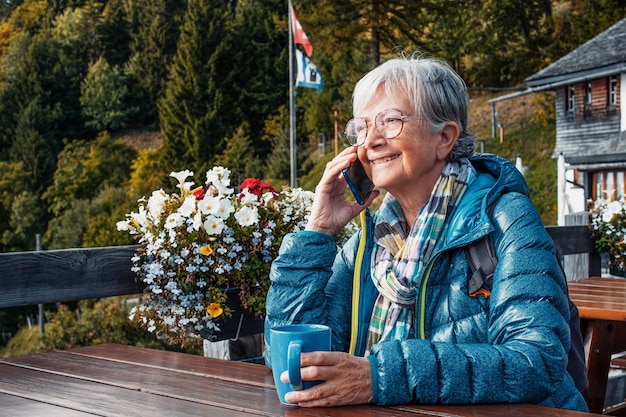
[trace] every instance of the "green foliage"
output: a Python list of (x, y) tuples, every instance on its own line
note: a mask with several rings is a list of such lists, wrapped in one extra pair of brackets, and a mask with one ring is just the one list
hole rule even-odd
[(25, 0), (22, 5), (14, 9), (13, 13), (9, 16), (9, 22), (20, 31), (34, 33), (49, 26), (54, 15), (47, 5), (45, 0)]
[(48, 227), (43, 237), (43, 242), (46, 249), (56, 249), (75, 248), (82, 247), (82, 242), (87, 226), (85, 219), (89, 219), (89, 201), (84, 199), (70, 201), (72, 205), (57, 215), (49, 222)]
[(136, 81), (132, 94), (135, 99), (134, 105), (140, 108), (140, 118), (148, 125), (157, 123), (157, 101), (163, 92), (167, 77), (169, 64), (176, 50), (176, 41), (179, 35), (179, 21), (184, 11), (185, 2), (166, 0), (152, 0), (150, 1), (126, 1), (126, 14), (130, 28), (130, 42), (129, 46), (130, 56), (126, 64), (128, 73), (132, 75)]
[(226, 139), (226, 147), (224, 151), (215, 157), (215, 165), (226, 167), (231, 171), (232, 184), (238, 185), (246, 178), (257, 178), (264, 177), (264, 173), (259, 160), (255, 155), (255, 149), (250, 134), (250, 127), (245, 121), (231, 137)]
[(36, 233), (42, 233), (45, 229), (43, 210), (37, 194), (29, 190), (30, 178), (24, 167), (23, 163), (12, 163), (0, 161), (0, 252), (34, 249)]
[[(47, 317), (49, 321), (45, 326), (45, 330), (42, 341), (46, 349), (65, 349), (73, 347), (105, 343), (115, 343), (148, 347), (161, 349), (180, 350), (180, 347), (170, 346), (157, 339), (154, 334), (147, 331), (129, 320), (128, 315), (133, 302), (125, 297), (112, 297), (100, 299), (79, 301), (77, 310), (71, 310), (65, 305), (61, 305), (57, 312), (47, 312)], [(186, 346), (186, 351), (198, 353), (199, 343), (191, 341)]]
[(288, 73), (288, 52), (285, 42), (286, 31), (275, 23), (287, 13), (283, 0), (239, 0), (235, 12), (227, 22), (227, 31), (222, 40), (224, 52), (221, 62), (217, 63), (218, 72), (214, 74), (214, 81), (223, 92), (221, 99), (225, 110), (220, 116), (220, 122), (226, 126), (224, 137), (231, 135), (245, 120), (250, 127), (250, 137), (255, 146), (255, 154), (264, 159), (271, 149), (269, 142), (260, 140), (266, 119), (276, 114), (278, 109), (285, 104), (288, 87), (287, 81)]
[(9, 357), (19, 355), (35, 353), (39, 352), (41, 347), (41, 340), (38, 326), (33, 326), (29, 327), (25, 326), (20, 328), (16, 335), (10, 339), (6, 347), (0, 350), (0, 357), (6, 358)]
[(89, 208), (89, 221), (82, 240), (82, 246), (87, 247), (101, 247), (113, 245), (124, 245), (135, 244), (131, 237), (117, 231), (116, 223), (125, 217), (125, 216), (134, 206), (131, 200), (128, 199), (126, 190), (122, 188), (116, 188), (108, 186), (103, 188), (97, 197), (91, 201)]
[(85, 125), (100, 131), (109, 129), (116, 130), (126, 126), (137, 111), (134, 107), (128, 105), (129, 95), (126, 78), (119, 66), (110, 66), (106, 60), (101, 57), (91, 66), (81, 85), (81, 94), (80, 101), (83, 113), (86, 118)]
[(15, 196), (12, 202), (9, 220), (9, 227), (5, 229), (1, 237), (0, 241), (7, 251), (36, 250), (36, 241), (35, 236), (45, 230), (45, 214), (37, 194), (24, 190)]
[(120, 185), (129, 178), (131, 162), (136, 155), (136, 151), (124, 144), (112, 141), (106, 132), (99, 135), (95, 141), (80, 141), (68, 142), (62, 152), (59, 153), (58, 167), (54, 175), (52, 186), (45, 192), (44, 197), (50, 204), (50, 209), (57, 217), (76, 200), (89, 199), (95, 196), (102, 187), (109, 185)]
[(55, 168), (55, 156), (59, 149), (57, 145), (45, 131), (48, 122), (55, 116), (56, 112), (47, 112), (43, 109), (39, 100), (35, 98), (34, 100), (26, 104), (17, 116), (15, 139), (10, 150), (11, 159), (22, 162), (24, 168), (30, 177), (29, 188), (35, 190), (40, 190), (49, 185), (51, 176)]
[(124, 0), (107, 0), (100, 13), (97, 15), (99, 20), (98, 29), (98, 35), (102, 50), (100, 56), (103, 56), (112, 66), (123, 66), (128, 60), (131, 52), (128, 46), (131, 40), (130, 29), (130, 23), (127, 14), (127, 10), (125, 6), (128, 2)]
[(132, 206), (132, 202), (127, 197), (127, 190), (105, 186), (93, 200), (84, 199), (74, 200), (70, 208), (64, 210), (62, 214), (52, 219), (44, 236), (44, 243), (48, 249), (57, 249), (77, 247), (98, 247), (114, 245), (126, 245), (134, 243), (130, 237), (118, 232), (116, 228), (116, 223), (121, 220)]
[(609, 262), (612, 268), (616, 268), (620, 271), (626, 271), (626, 199), (623, 197), (616, 201), (612, 201), (599, 199), (588, 205), (591, 213), (589, 229), (595, 241), (595, 246), (598, 252), (602, 254), (608, 254)]
[(135, 201), (140, 198), (151, 194), (153, 190), (159, 189), (169, 181), (169, 173), (172, 171), (167, 171), (162, 165), (162, 158), (160, 157), (161, 147), (156, 149), (144, 150), (140, 152), (138, 157), (131, 163), (131, 172), (128, 187), (128, 196), (131, 201)]

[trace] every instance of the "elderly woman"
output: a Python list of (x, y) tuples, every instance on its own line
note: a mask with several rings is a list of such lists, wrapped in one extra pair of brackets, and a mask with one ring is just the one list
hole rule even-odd
[[(356, 85), (353, 97), (354, 119), (347, 123), (347, 139), (353, 144), (328, 163), (318, 187), (306, 230), (286, 236), (271, 271), (272, 285), (267, 297), (266, 328), (291, 323), (319, 323), (332, 327), (332, 351), (301, 354), (302, 380), (323, 380), (322, 384), (306, 390), (289, 392), (285, 399), (305, 407), (362, 404), (523, 402), (586, 411), (586, 403), (566, 370), (570, 346), (568, 294), (565, 280), (554, 254), (554, 247), (531, 200), (525, 180), (511, 163), (497, 156), (474, 154), (475, 138), (467, 129), (468, 96), (464, 82), (447, 64), (433, 59), (402, 57), (388, 61), (364, 76)], [(363, 227), (338, 253), (333, 236), (380, 194), (374, 190), (362, 205), (345, 198), (346, 182), (340, 173), (358, 158), (375, 186), (387, 192), (376, 214), (362, 213)], [(464, 246), (491, 233), (498, 262), (490, 292), (484, 289), (469, 294), (470, 267)], [(266, 363), (271, 364), (271, 347), (266, 333)]]

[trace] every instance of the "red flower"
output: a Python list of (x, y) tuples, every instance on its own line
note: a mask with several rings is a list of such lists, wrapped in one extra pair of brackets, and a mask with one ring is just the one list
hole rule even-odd
[(197, 200), (202, 200), (204, 197), (204, 191), (203, 187), (200, 186), (193, 190), (192, 193), (196, 199)]
[[(264, 182), (257, 178), (247, 178), (241, 183), (240, 188), (243, 190), (247, 188), (249, 192), (255, 195), (260, 197), (263, 193), (268, 192), (272, 192), (275, 198), (277, 198), (277, 193), (270, 184)], [(239, 196), (242, 197), (242, 195)]]

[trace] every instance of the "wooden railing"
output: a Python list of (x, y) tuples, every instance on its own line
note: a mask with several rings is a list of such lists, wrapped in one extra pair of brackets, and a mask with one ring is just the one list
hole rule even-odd
[(14, 307), (59, 302), (66, 302), (87, 299), (141, 293), (145, 286), (142, 282), (138, 282), (135, 274), (131, 270), (131, 258), (138, 246), (114, 246), (110, 247), (7, 253), (0, 254), (0, 308)]
[[(131, 270), (131, 258), (138, 246), (114, 246), (98, 248), (55, 250), (31, 252), (0, 253), (0, 308), (4, 308), (58, 302), (66, 302), (85, 299), (142, 293), (145, 284), (137, 281), (136, 276)], [(588, 269), (582, 273), (586, 276), (599, 276), (601, 271), (600, 264), (600, 257), (596, 251), (592, 239), (586, 226), (560, 226), (546, 228), (555, 242), (558, 252), (562, 255), (585, 253), (589, 254)]]
[[(573, 225), (571, 226), (549, 226), (545, 228), (554, 242), (558, 253), (564, 266), (568, 280), (575, 280), (588, 277), (597, 276), (601, 276), (601, 255), (596, 251), (594, 240), (591, 235), (587, 225)], [(573, 259), (571, 261), (576, 265), (568, 265), (569, 259), (563, 259), (568, 255), (584, 255), (585, 260), (581, 263)]]

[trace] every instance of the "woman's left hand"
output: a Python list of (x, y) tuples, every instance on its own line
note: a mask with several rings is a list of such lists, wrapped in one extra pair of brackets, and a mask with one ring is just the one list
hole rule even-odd
[[(358, 357), (342, 352), (313, 352), (301, 354), (301, 373), (303, 381), (309, 381), (320, 380), (324, 382), (302, 391), (293, 391), (286, 394), (285, 400), (299, 405), (303, 407), (322, 407), (361, 404), (366, 404), (372, 402), (372, 380), (370, 364), (368, 358)], [(288, 373), (284, 372), (281, 376), (282, 382), (288, 382)]]

